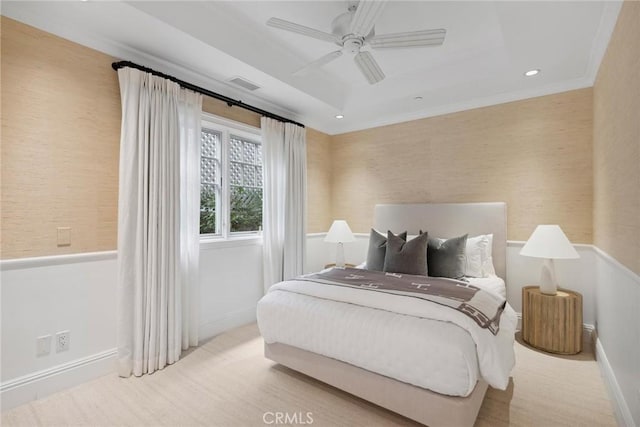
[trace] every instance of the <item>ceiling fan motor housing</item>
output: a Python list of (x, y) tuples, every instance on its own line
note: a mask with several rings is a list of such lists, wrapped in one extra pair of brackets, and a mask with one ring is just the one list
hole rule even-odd
[(341, 41), (336, 43), (343, 47), (345, 52), (356, 54), (360, 51), (360, 48), (364, 45), (365, 41), (375, 36), (375, 31), (373, 27), (369, 34), (365, 36), (351, 33), (351, 22), (355, 12), (355, 8), (350, 9), (350, 10), (336, 17), (332, 22), (332, 33)]
[(353, 54), (357, 54), (360, 50), (363, 44), (363, 40), (359, 37), (351, 36), (352, 37), (347, 37), (343, 42), (343, 50), (346, 52)]

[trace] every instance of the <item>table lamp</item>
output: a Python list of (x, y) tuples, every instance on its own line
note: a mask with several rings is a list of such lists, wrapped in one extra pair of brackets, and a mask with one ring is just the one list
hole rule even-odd
[(521, 255), (531, 257), (542, 258), (545, 260), (542, 266), (540, 284), (540, 291), (545, 294), (552, 295), (556, 295), (557, 291), (557, 283), (553, 259), (575, 259), (580, 257), (566, 236), (558, 225), (538, 225), (520, 252)]
[(343, 268), (345, 267), (343, 243), (353, 242), (355, 239), (353, 234), (349, 226), (345, 220), (334, 220), (324, 240), (327, 243), (338, 243), (336, 257), (336, 267)]

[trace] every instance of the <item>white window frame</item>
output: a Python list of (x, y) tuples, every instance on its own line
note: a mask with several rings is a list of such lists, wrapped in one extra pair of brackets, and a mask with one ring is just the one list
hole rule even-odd
[(260, 128), (255, 127), (207, 113), (203, 113), (201, 121), (202, 128), (214, 130), (221, 133), (220, 150), (220, 205), (219, 213), (216, 211), (216, 223), (220, 225), (220, 234), (200, 234), (200, 239), (201, 243), (208, 242), (212, 242), (250, 240), (261, 239), (261, 231), (231, 232), (230, 227), (230, 181), (229, 177), (230, 167), (228, 153), (230, 142), (230, 136), (233, 135), (262, 143)]

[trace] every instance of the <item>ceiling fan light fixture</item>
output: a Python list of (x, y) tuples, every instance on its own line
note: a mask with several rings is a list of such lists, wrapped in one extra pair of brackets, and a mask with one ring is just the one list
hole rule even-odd
[(531, 69), (533, 70), (526, 71), (524, 74), (524, 76), (528, 77), (532, 77), (535, 76), (540, 73), (540, 69)]

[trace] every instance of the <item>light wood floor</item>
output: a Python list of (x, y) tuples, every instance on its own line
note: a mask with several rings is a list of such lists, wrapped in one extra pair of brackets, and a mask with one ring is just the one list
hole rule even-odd
[[(262, 343), (256, 325), (252, 323), (216, 337), (187, 355), (179, 362), (159, 372), (139, 378), (121, 379), (114, 375), (109, 375), (69, 390), (17, 408), (2, 414), (2, 426), (44, 426), (81, 425), (104, 426), (122, 425), (133, 426), (197, 425), (216, 426), (262, 426), (264, 412), (312, 413), (313, 426), (416, 426), (413, 422), (264, 359), (262, 355)], [(475, 426), (615, 426), (615, 421), (598, 368), (590, 351), (571, 357), (558, 357), (535, 351), (518, 342), (516, 346), (517, 364), (507, 391), (488, 390)]]

